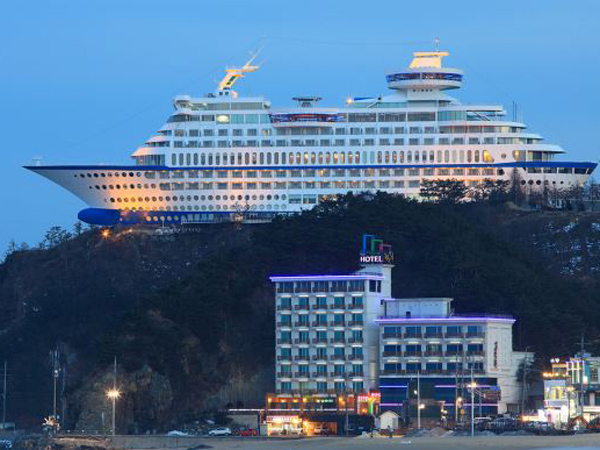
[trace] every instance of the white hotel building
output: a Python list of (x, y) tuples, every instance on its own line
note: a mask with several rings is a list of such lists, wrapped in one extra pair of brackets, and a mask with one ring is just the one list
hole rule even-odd
[[(451, 308), (452, 298), (417, 298), (412, 299), (384, 299), (383, 314), (377, 321), (380, 326), (380, 385), (382, 410), (401, 410), (403, 406), (413, 396), (417, 376), (422, 390), (428, 392), (425, 404), (452, 411), (457, 409), (468, 410), (471, 406), (469, 385), (473, 381), (477, 384), (474, 407), (483, 414), (497, 414), (516, 408), (519, 398), (517, 371), (526, 353), (512, 351), (512, 329), (515, 319), (509, 316), (489, 315), (455, 315)], [(463, 399), (457, 406), (455, 398)]]
[[(515, 320), (509, 316), (470, 315), (455, 315), (451, 308), (451, 298), (431, 298), (396, 299), (391, 296), (391, 275), (393, 264), (381, 263), (365, 263), (359, 271), (346, 275), (328, 275), (274, 276), (270, 278), (276, 289), (276, 396), (279, 402), (286, 398), (307, 402), (341, 394), (362, 396), (379, 391), (381, 397), (380, 410), (393, 410), (400, 412), (414, 401), (411, 391), (418, 376), (423, 392), (422, 398), (427, 405), (454, 411), (455, 397), (470, 398), (466, 386), (471, 383), (471, 375), (478, 385), (475, 405), (485, 414), (504, 412), (518, 401), (517, 368), (526, 354), (512, 351), (512, 326)], [(362, 260), (372, 261), (372, 253), (362, 251)], [(471, 407), (467, 398), (458, 406), (463, 409)], [(378, 258), (390, 263), (392, 258)]]
[(351, 391), (357, 393), (368, 392), (378, 387), (379, 365), (379, 328), (375, 320), (381, 313), (381, 299), (391, 296), (391, 266), (369, 265), (355, 273), (346, 275), (302, 276), (275, 276), (270, 279), (276, 283), (276, 336), (277, 340), (276, 359), (276, 388), (278, 393), (303, 394), (316, 393), (327, 394)]

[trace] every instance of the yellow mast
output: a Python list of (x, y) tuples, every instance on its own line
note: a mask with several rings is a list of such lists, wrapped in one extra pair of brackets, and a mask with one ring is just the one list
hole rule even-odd
[(246, 62), (244, 66), (240, 68), (226, 68), (226, 74), (219, 84), (218, 91), (231, 91), (233, 96), (237, 96), (236, 92), (231, 89), (235, 83), (239, 78), (243, 77), (245, 73), (253, 72), (259, 69), (260, 65), (252, 65), (253, 62), (258, 54), (258, 52), (252, 54), (250, 59)]

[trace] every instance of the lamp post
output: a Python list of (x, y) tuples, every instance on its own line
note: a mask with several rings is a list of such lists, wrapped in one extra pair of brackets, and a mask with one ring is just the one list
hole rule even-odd
[(472, 379), (472, 380), (468, 387), (471, 389), (471, 427), (470, 425), (471, 432), (471, 436), (473, 437), (475, 433), (474, 432), (474, 415), (475, 407), (474, 409), (475, 394), (475, 390), (477, 387), (477, 383)]
[(417, 428), (420, 429), (421, 427), (421, 409), (420, 388), (420, 369), (417, 373)]
[(112, 436), (114, 437), (116, 433), (116, 402), (117, 398), (119, 398), (121, 394), (121, 392), (115, 388), (114, 388), (106, 392), (107, 397), (112, 400)]

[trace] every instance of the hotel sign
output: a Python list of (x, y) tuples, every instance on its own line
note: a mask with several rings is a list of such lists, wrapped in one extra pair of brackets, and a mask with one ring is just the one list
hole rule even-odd
[(364, 264), (393, 264), (394, 258), (393, 252), (391, 246), (383, 243), (383, 240), (377, 238), (373, 235), (363, 235), (363, 245), (360, 257), (360, 262)]

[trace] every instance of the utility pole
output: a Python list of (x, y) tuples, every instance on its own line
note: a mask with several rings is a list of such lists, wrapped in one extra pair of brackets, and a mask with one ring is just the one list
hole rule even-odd
[(475, 434), (474, 431), (474, 413), (475, 407), (474, 409), (475, 393), (475, 384), (473, 370), (473, 365), (471, 365), (471, 435), (473, 438)]
[(5, 360), (4, 363), (4, 367), (3, 388), (3, 402), (2, 417), (3, 429), (6, 430), (6, 417), (7, 395), (7, 360)]
[[(117, 395), (113, 395), (112, 400), (112, 433), (113, 437), (115, 436), (116, 432), (116, 401)], [(113, 388), (113, 392), (117, 393), (117, 358), (115, 355), (114, 362), (114, 369)]]
[(53, 416), (57, 421), (57, 410), (58, 380), (60, 372), (59, 359), (59, 354), (58, 349), (56, 349), (51, 352), (51, 356), (53, 369), (52, 373), (53, 379)]
[(348, 403), (348, 392), (349, 391), (345, 390), (345, 404), (344, 402), (345, 408), (345, 433), (347, 437), (349, 434), (348, 427), (349, 429), (349, 422)]
[(455, 363), (455, 411), (454, 420), (455, 428), (458, 422), (458, 397), (459, 399), (458, 392), (458, 356), (456, 356)]
[(522, 391), (521, 400), (521, 404), (520, 411), (522, 417), (524, 414), (525, 403), (526, 391), (526, 383), (529, 359), (528, 347), (526, 347), (525, 352), (526, 352), (525, 357), (523, 364), (522, 380), (521, 393)]
[(420, 389), (420, 370), (418, 370), (417, 373), (417, 428), (420, 429), (421, 427), (421, 410)]

